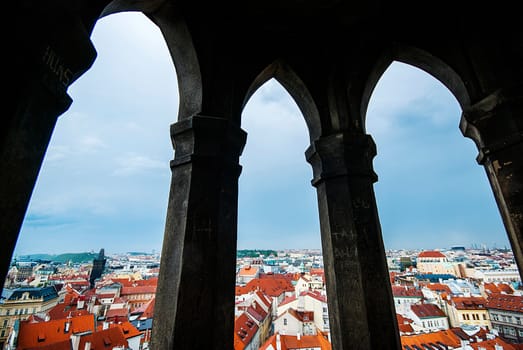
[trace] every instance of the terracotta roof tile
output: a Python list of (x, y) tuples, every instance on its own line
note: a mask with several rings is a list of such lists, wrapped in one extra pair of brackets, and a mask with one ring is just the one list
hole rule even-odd
[[(319, 331), (318, 334), (314, 336), (300, 336), (299, 340), (297, 336), (287, 335), (280, 335), (281, 350), (302, 349), (319, 348), (322, 350), (330, 350), (332, 349), (331, 345), (324, 335)], [(272, 346), (273, 349), (277, 349), (276, 343), (278, 334), (274, 334), (258, 349), (263, 350), (267, 350)]]
[(278, 297), (282, 294), (286, 292), (294, 292), (294, 288), (291, 283), (287, 280), (283, 278), (255, 278), (248, 282), (246, 286), (242, 287), (236, 287), (236, 291), (237, 295), (247, 294), (252, 291), (260, 291), (266, 295), (272, 297)]
[(411, 305), (411, 309), (414, 314), (421, 318), (429, 318), (442, 317), (446, 317), (446, 316), (442, 310), (437, 306), (433, 304), (413, 304), (415, 305)]
[(409, 349), (414, 350), (415, 346), (421, 349), (425, 349), (424, 344), (431, 346), (431, 344), (442, 345), (449, 347), (456, 348), (461, 346), (461, 341), (451, 330), (447, 330), (437, 332), (412, 335), (402, 335), (401, 340), (402, 348), (407, 350)]
[(89, 314), (65, 319), (61, 319), (38, 323), (31, 323), (21, 322), (18, 340), (18, 345), (17, 349), (25, 349), (54, 343), (66, 340), (70, 338), (71, 334), (79, 333), (89, 331), (94, 332), (95, 328), (95, 318), (93, 314)]
[(138, 286), (122, 287), (120, 294), (122, 296), (130, 295), (135, 294), (155, 294), (156, 292), (157, 286), (155, 285), (144, 285), (142, 286)]
[(456, 309), (461, 310), (485, 310), (487, 302), (485, 298), (481, 297), (451, 297), (451, 299), (447, 301), (450, 305), (453, 305)]
[(510, 295), (500, 294), (494, 294), (490, 295), (486, 304), (486, 307), (490, 309), (496, 309), (517, 312), (523, 313), (523, 296)]
[(438, 251), (423, 251), (418, 254), (418, 258), (446, 258), (446, 256), (442, 253)]
[(243, 350), (251, 341), (253, 337), (256, 333), (258, 331), (258, 327), (254, 321), (250, 319), (246, 313), (243, 313), (235, 319), (234, 338), (234, 350)]
[(252, 266), (248, 266), (241, 268), (239, 272), (237, 273), (241, 276), (255, 276), (259, 271), (260, 270), (256, 267)]
[(423, 297), (423, 293), (419, 289), (412, 287), (394, 285), (392, 287), (392, 293), (394, 297), (412, 297), (421, 298)]

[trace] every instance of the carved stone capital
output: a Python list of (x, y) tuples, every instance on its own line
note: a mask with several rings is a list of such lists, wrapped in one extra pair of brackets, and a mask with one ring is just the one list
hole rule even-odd
[(477, 159), (478, 163), (484, 164), (487, 158), (500, 151), (521, 143), (523, 138), (523, 86), (517, 86), (509, 89), (500, 89), (487, 96), (469, 108), (464, 110), (461, 117), (460, 126), (463, 135), (473, 140), (478, 148), (479, 152)]
[(234, 123), (227, 119), (223, 118), (196, 115), (180, 121), (171, 125), (171, 137), (175, 153), (175, 157), (171, 164), (172, 168), (200, 159), (204, 159), (219, 158), (221, 162), (231, 163), (238, 166), (240, 156), (246, 142), (247, 133)]
[(377, 176), (373, 169), (372, 161), (376, 154), (376, 146), (371, 136), (364, 134), (355, 134), (344, 132), (338, 133), (326, 136), (314, 141), (312, 145), (307, 149), (306, 154), (307, 161), (312, 165), (314, 177), (312, 181), (313, 186), (317, 186), (322, 182), (326, 180), (342, 176), (357, 177), (369, 177), (373, 183), (377, 181)]

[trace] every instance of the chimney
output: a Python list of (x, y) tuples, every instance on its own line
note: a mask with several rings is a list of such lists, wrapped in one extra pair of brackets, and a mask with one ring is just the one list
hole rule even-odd
[(74, 350), (79, 350), (80, 338), (82, 336), (73, 334), (70, 336), (71, 344), (71, 349)]
[(83, 309), (85, 305), (85, 302), (83, 298), (81, 300), (80, 298), (77, 302), (77, 309)]
[(105, 321), (104, 320), (102, 329), (105, 330), (109, 328), (109, 322)]
[(276, 337), (276, 350), (282, 350), (281, 343), (281, 341), (280, 334), (277, 334)]
[(84, 350), (90, 350), (91, 348), (91, 344), (90, 342), (86, 342), (85, 345)]

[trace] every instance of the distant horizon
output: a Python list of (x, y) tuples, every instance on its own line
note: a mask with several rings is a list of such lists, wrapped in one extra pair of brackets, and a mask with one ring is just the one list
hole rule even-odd
[[(154, 249), (147, 251), (138, 249), (114, 252), (103, 247), (100, 248), (80, 251), (67, 251), (55, 253), (45, 252), (41, 251), (21, 254), (15, 253), (12, 258), (13, 259), (17, 257), (29, 257), (33, 255), (45, 255), (56, 256), (64, 254), (73, 254), (92, 253), (97, 254), (103, 248), (106, 256), (113, 255), (134, 253), (153, 254), (161, 254), (161, 249)], [(415, 248), (385, 248), (385, 252), (389, 251), (410, 250), (418, 251), (435, 250), (449, 250), (455, 247), (463, 247), (468, 250), (479, 250), (483, 249), (496, 250), (513, 250), (509, 245), (501, 245), (494, 244), (490, 246), (489, 245), (472, 243), (467, 245), (454, 244), (447, 246)], [(237, 251), (254, 250), (272, 250), (277, 252), (288, 251), (313, 250), (318, 250), (322, 251), (322, 248), (242, 248), (238, 248)]]

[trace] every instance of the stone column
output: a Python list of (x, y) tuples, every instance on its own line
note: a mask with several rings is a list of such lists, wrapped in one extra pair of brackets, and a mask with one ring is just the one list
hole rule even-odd
[(479, 154), (477, 158), (478, 163), (484, 166), (491, 185), (514, 253), (517, 261), (520, 274), (523, 273), (523, 139), (523, 90), (521, 86), (516, 88), (498, 90), (464, 111), (461, 119), (460, 128), (464, 136), (471, 138), (476, 144), (479, 150)]
[(239, 159), (246, 140), (246, 133), (228, 119), (197, 115), (172, 125), (171, 133), (175, 150), (175, 157), (171, 164), (172, 178), (155, 311), (152, 349), (233, 349), (235, 279), (237, 232), (238, 179), (241, 171)]
[(400, 345), (389, 277), (373, 187), (377, 179), (372, 167), (372, 160), (375, 155), (375, 144), (369, 135), (342, 132), (319, 138), (307, 151), (306, 155), (313, 168), (314, 178), (312, 183), (317, 188), (323, 253), (324, 258), (332, 344), (334, 350), (361, 349), (400, 349)]
[(0, 210), (2, 217), (0, 221), (0, 231), (2, 235), (2, 244), (0, 244), (0, 283), (4, 281), (35, 183), (53, 130), (58, 116), (68, 109), (72, 101), (66, 92), (69, 85), (90, 67), (96, 56), (96, 52), (81, 21), (73, 15), (61, 17), (57, 13), (49, 14), (40, 14), (35, 18), (24, 12), (24, 18), (18, 22), (24, 23), (23, 28), (15, 30), (9, 37), (14, 36), (14, 48), (9, 49), (18, 55), (6, 55), (8, 59), (17, 58), (5, 65), (9, 68), (4, 82), (8, 90), (4, 106), (4, 112), (0, 132)]

